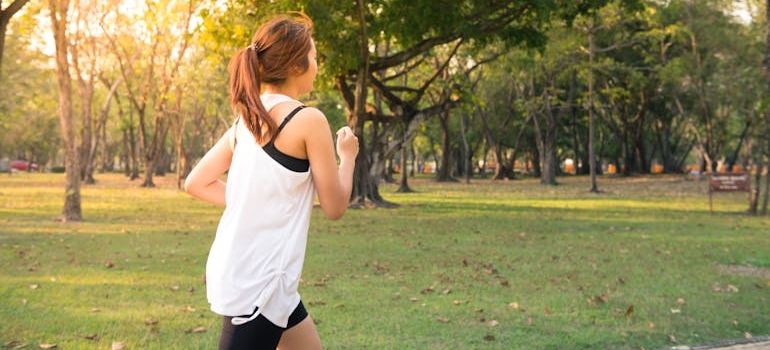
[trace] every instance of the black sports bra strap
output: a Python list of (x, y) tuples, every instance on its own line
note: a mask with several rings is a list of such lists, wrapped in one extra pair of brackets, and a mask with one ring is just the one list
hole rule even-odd
[(272, 137), (272, 139), (276, 139), (275, 138), (290, 120), (302, 109), (306, 107), (305, 105), (302, 105), (297, 107), (291, 112), (286, 116)]
[[(305, 105), (300, 105), (287, 115), (279, 126), (275, 133), (272, 137), (269, 143), (272, 143), (275, 138), (290, 120), (302, 109), (306, 107)], [(234, 143), (233, 147), (237, 146), (237, 127), (241, 118), (236, 118), (234, 125), (234, 133), (233, 137), (234, 139)]]

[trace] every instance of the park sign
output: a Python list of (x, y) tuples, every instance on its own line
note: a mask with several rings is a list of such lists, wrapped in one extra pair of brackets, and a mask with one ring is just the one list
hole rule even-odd
[(709, 198), (710, 210), (713, 214), (712, 193), (717, 192), (745, 192), (750, 193), (751, 189), (751, 185), (748, 173), (708, 173), (709, 192)]

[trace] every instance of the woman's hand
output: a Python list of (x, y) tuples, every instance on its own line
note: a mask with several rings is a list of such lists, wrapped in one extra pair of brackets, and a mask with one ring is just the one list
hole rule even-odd
[(337, 153), (340, 159), (341, 163), (352, 161), (354, 162), (359, 150), (359, 144), (357, 136), (355, 135), (350, 127), (346, 126), (339, 129), (336, 133), (337, 137), (336, 146)]

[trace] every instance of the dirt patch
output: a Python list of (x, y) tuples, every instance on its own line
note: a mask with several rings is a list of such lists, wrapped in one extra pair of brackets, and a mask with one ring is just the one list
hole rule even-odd
[(722, 272), (731, 274), (736, 275), (748, 276), (753, 277), (758, 277), (766, 279), (770, 279), (770, 268), (748, 266), (742, 265), (720, 265), (719, 268)]

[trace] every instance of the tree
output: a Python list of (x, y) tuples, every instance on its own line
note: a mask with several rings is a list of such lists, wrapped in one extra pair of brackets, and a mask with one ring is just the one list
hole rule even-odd
[[(496, 64), (485, 66), (478, 79), (478, 84), (475, 90), (474, 111), (480, 122), (478, 126), (491, 153), (494, 167), (493, 179), (514, 179), (516, 162), (526, 141), (526, 137), (532, 134), (531, 127), (533, 116), (526, 109), (530, 78), (529, 74), (534, 67), (531, 53), (521, 50), (515, 50), (500, 58)], [(482, 163), (486, 163), (486, 159), (481, 159)]]
[(717, 171), (719, 162), (729, 151), (727, 147), (730, 141), (737, 138), (745, 122), (732, 123), (735, 118), (745, 118), (745, 113), (737, 114), (741, 89), (731, 88), (732, 82), (742, 79), (740, 75), (745, 73), (731, 69), (747, 52), (744, 48), (744, 40), (735, 40), (742, 33), (741, 24), (736, 22), (729, 12), (728, 3), (720, 0), (698, 1), (677, 0), (669, 2), (663, 10), (663, 23), (670, 25), (675, 23), (678, 27), (679, 35), (683, 36), (682, 44), (671, 47), (671, 54), (678, 58), (681, 62), (683, 76), (678, 82), (676, 101), (685, 115), (696, 138), (696, 146), (701, 158), (701, 171)]
[[(364, 123), (391, 113), (394, 117), (406, 120), (409, 125), (427, 116), (439, 114), (446, 109), (460, 104), (455, 101), (441, 101), (437, 104), (425, 105), (424, 96), (441, 71), (422, 80), (413, 79), (410, 86), (388, 85), (378, 81), (376, 72), (383, 71), (392, 76), (412, 73), (426, 55), (441, 47), (453, 47), (467, 41), (478, 47), (482, 47), (498, 39), (507, 47), (523, 43), (535, 46), (542, 44), (544, 40), (543, 29), (557, 13), (570, 17), (585, 10), (594, 4), (582, 3), (573, 8), (552, 2), (534, 1), (501, 2), (495, 1), (482, 4), (471, 2), (398, 1), (386, 3), (374, 2), (367, 5), (370, 11), (363, 16), (347, 16), (359, 19), (357, 26), (367, 30), (354, 33), (373, 33), (364, 40), (360, 37), (353, 41), (359, 44), (358, 62), (353, 61), (354, 65), (341, 69), (337, 74), (338, 88), (346, 102), (350, 124), (356, 126), (355, 131), (361, 131)], [(357, 173), (353, 202), (360, 203), (369, 200), (376, 204), (381, 202), (373, 177), (363, 170)], [(365, 108), (366, 90), (369, 86), (381, 92), (387, 101), (389, 110), (368, 112)], [(370, 56), (366, 52), (371, 44), (377, 42), (396, 48), (387, 56)], [(336, 37), (326, 39), (336, 47), (345, 47), (341, 40), (351, 41), (349, 37), (340, 38), (335, 32)], [(357, 161), (364, 168), (368, 167), (365, 151), (361, 152)], [(439, 17), (430, 9), (443, 8)], [(333, 25), (338, 28), (346, 26)], [(364, 61), (371, 58), (371, 62)]]
[[(115, 2), (109, 2), (89, 0), (76, 0), (73, 5), (74, 12), (71, 19), (72, 34), (69, 43), (69, 52), (72, 75), (75, 82), (74, 94), (78, 100), (76, 108), (80, 118), (77, 128), (79, 132), (80, 166), (81, 179), (86, 184), (95, 184), (94, 172), (99, 149), (105, 147), (103, 137), (109, 115), (111, 103), (124, 79), (115, 79), (109, 83), (107, 76), (115, 74), (114, 61), (109, 59), (107, 43), (99, 27), (93, 25), (92, 18), (102, 18), (108, 12), (108, 8), (116, 6)], [(102, 91), (98, 88), (107, 81), (104, 100), (100, 108), (97, 104)]]
[[(61, 135), (59, 117), (55, 112), (58, 105), (58, 95), (50, 93), (57, 90), (56, 76), (51, 68), (50, 58), (30, 49), (36, 40), (36, 31), (30, 29), (37, 24), (33, 19), (39, 11), (33, 8), (28, 8), (24, 15), (17, 18), (11, 25), (5, 48), (5, 74), (1, 83), (3, 92), (0, 101), (0, 157), (12, 157), (22, 159), (39, 164), (43, 169), (56, 159), (61, 146)], [(47, 3), (37, 5), (47, 7)]]
[[(756, 189), (753, 195), (756, 200), (758, 200), (761, 186), (761, 174), (765, 164), (766, 164), (762, 159), (770, 159), (770, 129), (770, 108), (768, 108), (764, 113), (765, 118), (764, 133), (764, 157), (762, 157), (762, 151), (760, 151), (757, 174)], [(770, 0), (765, 3), (765, 23), (766, 27), (765, 46), (765, 55), (762, 63), (764, 71), (768, 84), (768, 88), (770, 89)], [(765, 215), (767, 214), (768, 202), (770, 202), (770, 174), (766, 175), (765, 187), (763, 195), (761, 214)]]
[(2, 64), (4, 53), (6, 37), (7, 28), (11, 18), (27, 4), (29, 0), (16, 0), (12, 1), (10, 5), (3, 10), (3, 1), (0, 0), (0, 80), (2, 80)]
[(68, 14), (70, 7), (69, 0), (49, 0), (49, 7), (56, 52), (56, 68), (59, 87), (59, 114), (65, 158), (65, 200), (61, 220), (66, 221), (78, 221), (82, 220), (80, 189), (81, 188), (80, 157), (75, 131), (72, 102), (72, 87), (70, 71), (69, 52)]
[[(475, 1), (411, 0), (366, 1), (362, 0), (350, 3), (329, 0), (317, 1), (276, 1), (258, 6), (248, 6), (252, 1), (230, 0), (225, 18), (231, 19), (225, 32), (236, 32), (244, 18), (258, 19), (266, 14), (299, 9), (306, 11), (316, 20), (316, 42), (323, 57), (326, 72), (332, 76), (346, 107), (349, 125), (354, 129), (361, 143), (354, 183), (353, 203), (364, 206), (367, 202), (376, 205), (386, 204), (379, 193), (376, 178), (380, 165), (372, 162), (387, 159), (373, 156), (382, 152), (377, 140), (365, 134), (371, 124), (380, 124), (384, 129), (377, 128), (378, 136), (391, 135), (395, 123), (383, 124), (390, 119), (407, 125), (406, 132), (414, 132), (424, 119), (458, 106), (462, 101), (440, 101), (434, 105), (426, 97), (442, 72), (419, 76), (423, 66), (431, 62), (427, 59), (439, 49), (447, 50), (464, 43), (479, 48), (495, 43), (501, 43), (499, 48), (508, 48), (521, 44), (537, 47), (545, 42), (544, 32), (554, 18), (570, 19), (608, 2), (603, 0), (589, 0), (574, 2), (527, 0), (517, 1), (497, 0), (480, 3)], [(378, 110), (372, 102), (370, 91), (377, 91), (383, 98), (385, 108)], [(388, 145), (398, 149), (405, 138), (390, 138)], [(410, 74), (409, 85), (405, 85), (392, 78)], [(379, 55), (378, 48), (388, 47), (385, 55)], [(241, 18), (233, 30), (232, 17)]]
[[(200, 5), (200, 1), (183, 1), (169, 0), (155, 3), (147, 2), (137, 18), (129, 18), (117, 9), (100, 23), (109, 38), (113, 53), (117, 59), (121, 76), (125, 83), (126, 95), (137, 117), (139, 143), (144, 162), (144, 174), (143, 187), (154, 187), (153, 176), (162, 164), (161, 160), (164, 153), (172, 115), (177, 112), (175, 108), (182, 97), (182, 87), (178, 85), (181, 66), (186, 62), (193, 34), (198, 28), (192, 25), (193, 18), (196, 14)], [(135, 27), (129, 23), (139, 23)]]

